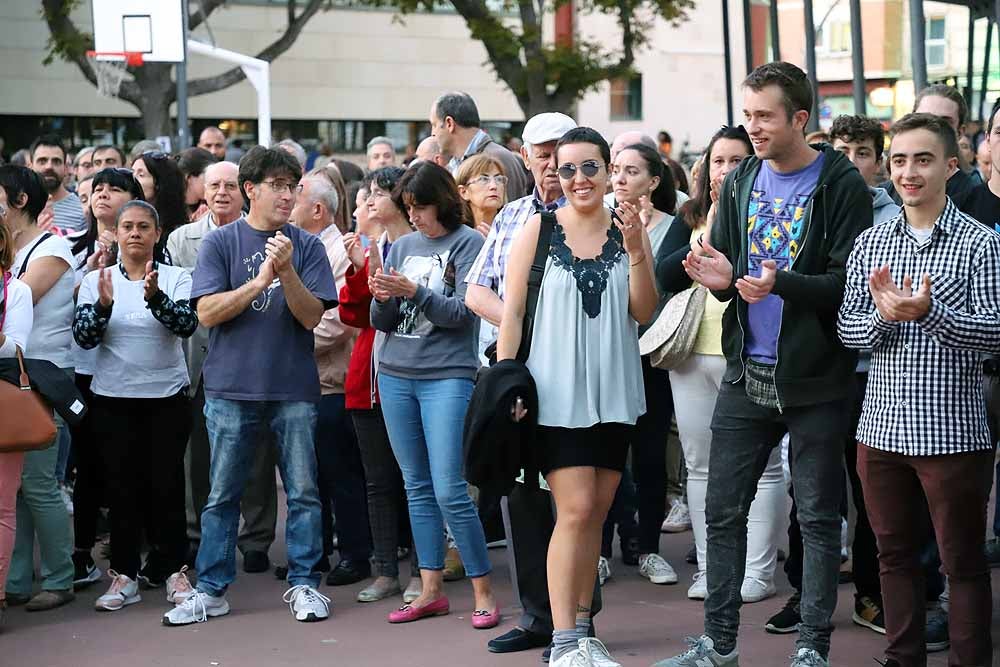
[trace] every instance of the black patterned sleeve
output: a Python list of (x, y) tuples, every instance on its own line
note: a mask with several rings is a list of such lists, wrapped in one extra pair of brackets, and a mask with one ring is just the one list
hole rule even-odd
[(76, 308), (72, 325), (72, 331), (75, 341), (84, 349), (92, 349), (99, 345), (107, 328), (112, 311), (111, 307), (105, 308), (99, 301), (95, 303), (81, 304)]
[(187, 299), (172, 301), (161, 289), (147, 302), (147, 306), (158, 321), (170, 331), (179, 337), (184, 338), (190, 337), (196, 330), (199, 322), (196, 314)]

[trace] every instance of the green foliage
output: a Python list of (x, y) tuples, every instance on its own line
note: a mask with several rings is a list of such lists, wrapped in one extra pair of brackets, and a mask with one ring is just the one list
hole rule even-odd
[[(75, 30), (62, 30), (57, 32), (50, 30), (50, 35), (46, 43), (46, 56), (43, 61), (43, 65), (50, 65), (57, 58), (70, 62), (82, 55), (93, 45), (93, 35)], [(59, 2), (44, 2), (40, 11), (42, 18), (52, 25), (72, 25), (69, 21), (70, 15), (75, 9), (83, 4), (83, 0), (63, 0)]]

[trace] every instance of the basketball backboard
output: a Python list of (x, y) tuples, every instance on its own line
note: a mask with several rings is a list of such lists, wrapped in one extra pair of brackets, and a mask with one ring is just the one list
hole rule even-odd
[(183, 62), (185, 37), (183, 31), (182, 0), (92, 0), (93, 16), (94, 51), (102, 58), (100, 54), (130, 52), (143, 53), (143, 60), (147, 62)]

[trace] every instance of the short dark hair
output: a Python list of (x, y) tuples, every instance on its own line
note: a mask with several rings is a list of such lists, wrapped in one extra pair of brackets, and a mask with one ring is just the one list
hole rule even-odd
[(968, 106), (964, 97), (957, 88), (943, 84), (935, 84), (926, 87), (919, 92), (916, 97), (914, 102), (913, 111), (915, 112), (924, 98), (933, 96), (945, 98), (953, 102), (957, 105), (959, 114), (958, 119), (958, 123), (959, 127), (965, 125), (968, 120), (969, 112)]
[(600, 133), (593, 129), (585, 126), (581, 126), (569, 130), (560, 138), (556, 145), (555, 149), (556, 159), (558, 164), (558, 156), (559, 148), (565, 145), (583, 143), (592, 144), (598, 148), (606, 165), (610, 164), (610, 148), (606, 140)]
[(240, 161), (239, 166), (238, 178), (240, 189), (246, 199), (245, 184), (249, 182), (259, 186), (266, 178), (276, 176), (285, 176), (297, 182), (302, 178), (302, 169), (297, 159), (284, 150), (276, 148), (269, 148), (259, 145), (250, 149)]
[(995, 101), (991, 110), (988, 122), (987, 129), (987, 136), (991, 135), (994, 125), (994, 118), (999, 111), (1000, 113), (1000, 96)]
[(205, 169), (218, 161), (214, 155), (203, 148), (193, 147), (185, 150), (180, 153), (177, 158), (177, 165), (185, 176), (198, 176), (204, 173)]
[(118, 154), (121, 165), (124, 166), (125, 162), (125, 156), (122, 150), (116, 146), (111, 144), (103, 144), (96, 146), (93, 150), (94, 154), (108, 150), (114, 150)]
[(5, 192), (8, 204), (12, 208), (17, 208), (16, 203), (22, 195), (26, 195), (26, 201), (22, 209), (34, 222), (45, 207), (48, 200), (48, 193), (45, 189), (42, 179), (36, 172), (27, 167), (12, 165), (5, 165), (0, 168), (0, 186)]
[(948, 122), (942, 117), (926, 113), (911, 113), (898, 120), (890, 129), (890, 139), (903, 133), (921, 129), (929, 131), (937, 136), (944, 145), (946, 158), (958, 157), (959, 151), (956, 133)]
[(846, 142), (863, 142), (870, 139), (873, 143), (877, 161), (881, 161), (883, 157), (885, 133), (881, 123), (875, 119), (860, 115), (841, 115), (834, 120), (829, 133), (832, 140), (840, 139)]
[(764, 64), (754, 69), (743, 82), (743, 87), (759, 92), (768, 86), (774, 85), (779, 87), (782, 91), (783, 101), (789, 120), (797, 111), (805, 111), (811, 115), (814, 104), (814, 96), (812, 87), (805, 73), (798, 67), (790, 63), (778, 61)]
[(435, 112), (438, 119), (442, 122), (450, 115), (458, 126), (465, 128), (479, 127), (481, 123), (479, 113), (475, 102), (469, 94), (464, 92), (450, 92), (439, 97), (435, 104)]
[[(391, 194), (395, 191), (397, 186), (406, 172), (406, 169), (394, 165), (379, 168), (372, 172), (364, 183), (364, 187), (369, 190), (372, 182), (382, 190)], [(396, 198), (392, 197), (393, 202), (396, 206), (400, 213), (405, 218), (408, 216), (405, 204)]]
[(676, 211), (677, 192), (674, 178), (672, 172), (663, 162), (659, 153), (645, 144), (637, 143), (624, 147), (622, 151), (631, 150), (636, 151), (646, 164), (647, 171), (651, 177), (658, 177), (660, 181), (656, 189), (651, 193), (650, 200), (655, 209), (674, 215)]
[(29, 150), (32, 159), (33, 161), (36, 150), (39, 146), (46, 146), (59, 148), (63, 154), (64, 162), (66, 158), (66, 151), (65, 146), (61, 138), (54, 134), (45, 134), (36, 138), (31, 144)]
[(404, 210), (409, 205), (435, 206), (437, 210), (437, 219), (447, 230), (453, 230), (467, 223), (465, 207), (454, 179), (449, 171), (432, 162), (424, 161), (407, 170), (392, 193), (392, 197), (397, 206)]
[(661, 142), (672, 143), (673, 141), (672, 137), (668, 131), (663, 130), (658, 133), (658, 140)]

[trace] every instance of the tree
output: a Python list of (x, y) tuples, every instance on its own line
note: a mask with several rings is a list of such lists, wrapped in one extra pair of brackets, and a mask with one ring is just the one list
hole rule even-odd
[[(483, 43), (497, 78), (509, 87), (527, 118), (544, 111), (570, 111), (575, 102), (605, 81), (633, 75), (634, 55), (648, 45), (650, 31), (657, 19), (661, 18), (676, 24), (686, 19), (686, 11), (694, 6), (694, 0), (450, 0), (450, 4), (465, 21), (473, 37)], [(568, 2), (573, 2), (580, 13), (596, 13), (614, 17), (621, 31), (621, 48), (609, 49), (596, 42), (578, 38), (566, 43), (545, 42), (542, 23), (547, 12), (553, 11)], [(367, 5), (395, 7), (402, 15), (423, 10), (430, 11), (440, 5), (439, 0), (358, 0)]]
[[(171, 135), (170, 105), (176, 101), (176, 85), (173, 77), (174, 65), (170, 63), (147, 63), (140, 67), (129, 67), (128, 71), (134, 77), (134, 81), (123, 81), (117, 97), (135, 106), (142, 115), (145, 135), (149, 137)], [(59, 58), (75, 64), (89, 81), (96, 86), (98, 81), (86, 58), (86, 51), (92, 48), (93, 36), (78, 29), (71, 19), (72, 12), (83, 0), (42, 0), (42, 13), (50, 32), (46, 65)], [(329, 0), (307, 0), (300, 12), (297, 0), (287, 0), (287, 25), (282, 35), (255, 56), (270, 63), (294, 44), (307, 22), (326, 4)], [(240, 67), (234, 67), (218, 75), (188, 81), (188, 96), (192, 97), (222, 90), (243, 80), (245, 75)], [(201, 0), (189, 14), (189, 30), (193, 31), (221, 6), (225, 4), (225, 0)]]

